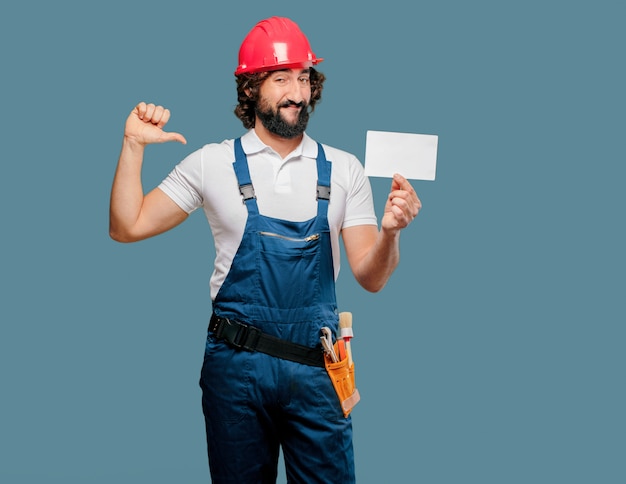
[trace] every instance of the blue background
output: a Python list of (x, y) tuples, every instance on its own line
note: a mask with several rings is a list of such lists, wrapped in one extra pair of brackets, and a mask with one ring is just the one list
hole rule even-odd
[[(310, 123), (309, 135), (364, 158), (366, 129), (439, 135), (437, 180), (413, 182), (425, 208), (403, 235), (401, 265), (384, 291), (370, 295), (356, 285), (346, 264), (338, 282), (340, 307), (354, 313), (357, 381), (363, 399), (354, 411), (356, 467), (359, 483), (626, 483), (624, 214), (625, 132), (624, 6), (620, 1), (387, 1), (368, 6), (361, 2), (57, 1), (5, 2), (0, 9), (1, 78), (0, 131), (1, 174), (0, 481), (8, 483), (200, 483), (208, 481), (198, 379), (210, 305), (207, 285), (214, 253), (208, 224), (199, 210), (183, 225), (160, 237), (129, 246), (108, 239), (108, 199), (126, 116), (139, 100), (166, 104), (173, 112), (169, 128), (184, 133), (189, 143), (149, 147), (144, 172), (146, 190), (157, 184), (182, 157), (205, 143), (238, 136), (244, 130), (232, 112), (235, 102), (234, 70), (240, 41), (257, 20), (273, 15), (290, 16), (305, 30), (328, 78), (323, 98)], [(390, 180), (372, 179), (377, 210), (382, 209)]]

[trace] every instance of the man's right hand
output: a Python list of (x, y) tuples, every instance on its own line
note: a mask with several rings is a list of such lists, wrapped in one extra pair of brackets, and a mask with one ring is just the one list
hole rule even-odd
[(163, 143), (173, 141), (181, 142), (186, 145), (186, 140), (183, 135), (175, 132), (166, 132), (162, 129), (168, 122), (170, 117), (170, 113), (169, 109), (150, 103), (140, 102), (133, 110), (130, 114), (126, 122), (124, 136), (127, 141), (144, 146), (154, 143)]

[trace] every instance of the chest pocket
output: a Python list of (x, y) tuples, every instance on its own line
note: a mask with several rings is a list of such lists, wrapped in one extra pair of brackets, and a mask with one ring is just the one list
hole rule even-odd
[(310, 305), (319, 290), (319, 252), (320, 237), (318, 233), (302, 237), (294, 237), (272, 232), (266, 232), (260, 231), (258, 235), (259, 250), (258, 255), (258, 270), (259, 278), (258, 285), (262, 298), (269, 306), (284, 309), (292, 309)]

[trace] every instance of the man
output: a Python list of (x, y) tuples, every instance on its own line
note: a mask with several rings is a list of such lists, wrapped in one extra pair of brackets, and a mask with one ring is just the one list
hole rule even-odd
[(336, 333), (339, 322), (334, 283), (339, 271), (339, 236), (343, 239), (346, 255), (355, 278), (368, 292), (381, 290), (399, 262), (399, 234), (416, 216), (422, 205), (409, 182), (398, 174), (394, 177), (379, 230), (373, 207), (371, 190), (358, 159), (346, 152), (316, 143), (304, 133), (310, 113), (320, 99), (325, 77), (313, 67), (323, 61), (312, 52), (308, 41), (294, 21), (274, 16), (258, 23), (242, 42), (236, 74), (239, 103), (235, 112), (249, 131), (240, 138), (204, 146), (184, 159), (157, 188), (144, 195), (141, 183), (141, 166), (146, 145), (171, 141), (186, 142), (182, 134), (163, 131), (171, 115), (166, 108), (140, 102), (127, 118), (122, 149), (111, 192), (110, 237), (121, 242), (137, 241), (167, 231), (184, 221), (191, 212), (202, 205), (210, 224), (216, 247), (215, 267), (211, 279), (212, 315), (207, 339), (201, 381), (211, 477), (214, 483), (275, 483), (279, 450), (282, 446), (289, 481), (303, 483), (354, 483), (351, 418), (343, 415), (339, 401), (323, 365), (320, 332), (325, 325)]

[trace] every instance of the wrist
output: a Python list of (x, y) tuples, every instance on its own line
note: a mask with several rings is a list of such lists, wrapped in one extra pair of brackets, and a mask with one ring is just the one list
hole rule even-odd
[(122, 146), (123, 148), (132, 152), (143, 153), (146, 145), (135, 138), (127, 135), (124, 135)]
[(380, 231), (382, 237), (387, 240), (391, 241), (395, 241), (399, 240), (400, 236), (401, 229), (395, 226), (391, 227), (386, 226), (383, 224)]

